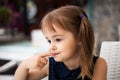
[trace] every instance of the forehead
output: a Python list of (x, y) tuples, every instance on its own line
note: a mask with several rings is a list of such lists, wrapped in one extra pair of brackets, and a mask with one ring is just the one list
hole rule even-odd
[(51, 33), (64, 33), (68, 30), (66, 30), (58, 26), (53, 24), (52, 27), (48, 26), (43, 28), (42, 30), (44, 34)]

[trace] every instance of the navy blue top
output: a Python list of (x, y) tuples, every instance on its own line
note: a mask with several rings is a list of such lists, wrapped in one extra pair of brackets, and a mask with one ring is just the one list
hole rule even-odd
[[(76, 69), (70, 70), (65, 66), (63, 62), (56, 62), (52, 56), (50, 59), (49, 57), (49, 80), (82, 80), (82, 78), (78, 79), (77, 78), (81, 72), (81, 68), (80, 67)], [(94, 56), (93, 59), (93, 60), (94, 65), (98, 57)], [(90, 80), (86, 75), (84, 79), (85, 80)], [(91, 72), (92, 74), (93, 70), (93, 68)]]

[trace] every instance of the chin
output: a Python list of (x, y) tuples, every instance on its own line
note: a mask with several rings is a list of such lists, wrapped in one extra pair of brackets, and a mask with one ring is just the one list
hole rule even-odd
[(54, 60), (57, 62), (62, 62), (62, 59), (55, 57), (54, 56)]

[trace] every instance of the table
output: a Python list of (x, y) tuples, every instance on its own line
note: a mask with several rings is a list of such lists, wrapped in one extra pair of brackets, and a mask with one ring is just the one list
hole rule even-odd
[(23, 42), (19, 42), (12, 44), (4, 45), (0, 46), (0, 59), (5, 60), (9, 60), (11, 61), (7, 63), (2, 66), (0, 66), (0, 72), (2, 72), (10, 69), (16, 65), (17, 63), (19, 65), (20, 62), (25, 59), (36, 54), (40, 54), (41, 53), (49, 51), (48, 50), (48, 49), (47, 45), (34, 46), (36, 45), (33, 46), (30, 41), (27, 41)]
[(48, 51), (48, 47), (45, 45), (37, 46), (33, 46), (30, 41), (25, 41), (27, 42), (22, 42), (6, 45), (2, 46), (4, 45), (0, 46), (0, 59), (5, 59), (16, 60), (20, 60), (20, 61), (25, 59), (35, 54), (46, 52)]

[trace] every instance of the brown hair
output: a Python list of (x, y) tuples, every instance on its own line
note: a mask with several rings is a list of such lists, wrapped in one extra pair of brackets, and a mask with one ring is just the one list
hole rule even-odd
[(94, 44), (94, 36), (92, 27), (89, 21), (85, 12), (80, 7), (71, 5), (66, 5), (68, 6), (64, 6), (54, 10), (45, 15), (46, 16), (42, 19), (41, 26), (41, 27), (44, 32), (45, 27), (49, 28), (50, 30), (55, 31), (54, 26), (53, 28), (53, 24), (61, 28), (62, 29), (72, 32), (75, 37), (77, 40), (79, 44), (79, 52), (80, 62), (81, 70), (82, 70), (80, 75), (80, 77), (81, 75), (83, 80), (86, 74), (91, 80), (92, 76), (91, 70), (93, 66), (93, 62), (92, 60), (93, 56)]

